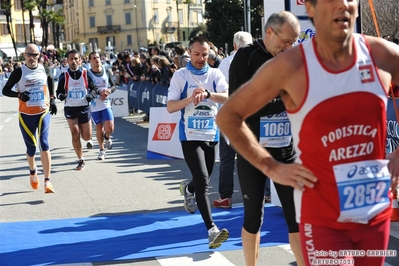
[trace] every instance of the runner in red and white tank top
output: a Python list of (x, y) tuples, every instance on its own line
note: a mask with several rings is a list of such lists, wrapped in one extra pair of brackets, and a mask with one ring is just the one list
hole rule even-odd
[[(361, 228), (366, 224), (372, 225), (387, 219), (391, 214), (388, 192), (390, 185), (390, 177), (385, 158), (385, 119), (387, 99), (385, 91), (381, 83), (364, 37), (355, 33), (353, 42), (355, 55), (353, 63), (349, 68), (339, 72), (332, 72), (320, 62), (314, 48), (315, 40), (302, 44), (308, 78), (308, 87), (304, 101), (298, 110), (289, 113), (294, 140), (298, 154), (297, 162), (309, 169), (319, 180), (315, 189), (308, 189), (303, 192), (296, 189), (295, 196), (298, 222), (339, 229), (352, 229)], [(307, 146), (303, 143), (313, 143)], [(313, 127), (317, 123), (317, 128)]]
[[(275, 182), (294, 187), (297, 220), (300, 224), (301, 246), (306, 265), (383, 265), (385, 256), (396, 255), (396, 250), (388, 250), (391, 209), (391, 189), (399, 185), (399, 148), (389, 154), (385, 154), (387, 96), (391, 82), (399, 84), (399, 47), (381, 38), (354, 33), (359, 8), (358, 1), (330, 0), (305, 0), (306, 12), (315, 26), (316, 33), (312, 40), (286, 51), (263, 65), (250, 81), (241, 86), (229, 99), (220, 110), (216, 121), (220, 129), (230, 140), (236, 151)], [(293, 164), (280, 164), (273, 156), (260, 146), (244, 120), (255, 113), (276, 96), (280, 95), (288, 112), (298, 160)]]

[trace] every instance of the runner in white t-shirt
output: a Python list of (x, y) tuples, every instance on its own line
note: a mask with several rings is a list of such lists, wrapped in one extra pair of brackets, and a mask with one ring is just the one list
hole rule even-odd
[(180, 111), (181, 115), (179, 130), (179, 134), (184, 157), (193, 177), (189, 183), (182, 182), (180, 186), (180, 191), (184, 196), (184, 207), (190, 213), (195, 213), (196, 209), (196, 201), (208, 232), (209, 248), (213, 249), (218, 247), (229, 237), (229, 233), (227, 229), (219, 229), (215, 224), (212, 218), (211, 211), (211, 205), (208, 196), (208, 190), (209, 181), (214, 165), (216, 150), (216, 146), (219, 140), (219, 131), (215, 121), (219, 106), (221, 103), (225, 102), (228, 96), (228, 85), (222, 73), (219, 69), (210, 68), (207, 62), (210, 47), (208, 41), (203, 37), (199, 36), (191, 39), (189, 45), (190, 61), (185, 68), (182, 68), (175, 72), (171, 80), (168, 92), (168, 98), (167, 109), (169, 113)]

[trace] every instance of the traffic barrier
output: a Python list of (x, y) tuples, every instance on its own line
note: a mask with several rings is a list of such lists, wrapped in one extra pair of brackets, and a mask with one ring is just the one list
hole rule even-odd
[(386, 153), (388, 154), (393, 152), (398, 148), (399, 148), (399, 122), (396, 116), (394, 104), (393, 100), (394, 101), (395, 100), (397, 104), (398, 107), (399, 105), (399, 99), (388, 98), (387, 114), (387, 118), (386, 122), (387, 128), (386, 127), (387, 132), (386, 137)]
[(399, 185), (393, 192), (392, 207), (392, 211), (391, 222), (394, 222), (399, 221), (399, 199), (398, 195), (399, 189)]
[(151, 107), (166, 107), (167, 101), (168, 87), (165, 86), (159, 83), (153, 83), (149, 81), (139, 81), (137, 82), (131, 81), (127, 84), (129, 95), (129, 108), (133, 110), (133, 108), (141, 110), (148, 114), (149, 114)]

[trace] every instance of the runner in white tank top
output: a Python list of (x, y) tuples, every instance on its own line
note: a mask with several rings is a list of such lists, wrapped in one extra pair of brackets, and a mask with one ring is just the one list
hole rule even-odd
[(64, 109), (64, 113), (70, 129), (72, 137), (72, 144), (78, 159), (78, 164), (75, 168), (75, 170), (83, 170), (85, 167), (85, 161), (83, 157), (82, 145), (80, 139), (81, 138), (88, 142), (91, 138), (92, 133), (91, 118), (91, 114), (89, 104), (98, 94), (98, 88), (91, 78), (87, 73), (87, 70), (79, 67), (81, 60), (79, 52), (76, 50), (72, 50), (67, 53), (67, 57), (69, 68), (67, 72), (61, 74), (58, 85), (56, 94), (58, 99), (62, 101), (65, 100)]
[(105, 148), (112, 149), (112, 141), (111, 136), (114, 130), (114, 118), (111, 106), (111, 102), (109, 95), (117, 89), (112, 78), (112, 74), (110, 70), (103, 67), (98, 52), (91, 52), (89, 56), (91, 67), (89, 74), (98, 88), (99, 95), (89, 104), (92, 112), (92, 119), (96, 127), (96, 136), (100, 149), (97, 159), (100, 160), (105, 160)]

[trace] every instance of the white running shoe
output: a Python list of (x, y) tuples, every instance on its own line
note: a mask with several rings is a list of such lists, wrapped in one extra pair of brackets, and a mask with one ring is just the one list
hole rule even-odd
[(112, 149), (112, 141), (110, 136), (109, 139), (104, 139), (104, 144), (105, 148), (110, 149)]
[(92, 149), (93, 147), (93, 142), (91, 138), (87, 143), (86, 145), (87, 149)]
[(179, 189), (182, 194), (183, 194), (184, 198), (184, 207), (188, 213), (193, 214), (195, 213), (197, 208), (195, 198), (195, 194), (193, 193), (188, 193), (186, 189), (188, 185), (183, 181), (184, 182), (181, 182)]
[(100, 150), (97, 158), (99, 160), (104, 160), (105, 158), (105, 154), (106, 156), (105, 150)]
[(214, 249), (220, 247), (222, 243), (226, 241), (229, 237), (229, 233), (227, 229), (224, 228), (220, 230), (215, 226), (214, 227), (208, 237), (209, 243), (209, 249)]

